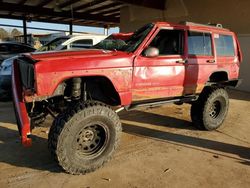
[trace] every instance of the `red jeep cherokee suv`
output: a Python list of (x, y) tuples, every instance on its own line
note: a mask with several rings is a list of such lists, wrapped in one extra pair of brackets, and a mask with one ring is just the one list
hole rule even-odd
[(160, 22), (148, 24), (134, 32), (130, 38), (124, 41), (120, 40), (105, 40), (88, 50), (45, 53), (33, 53), (21, 55), (14, 61), (12, 79), (14, 103), (18, 127), (23, 145), (31, 146), (31, 130), (45, 119), (48, 114), (55, 118), (51, 127), (48, 140), (50, 151), (60, 166), (66, 171), (72, 174), (82, 174), (93, 171), (109, 160), (117, 146), (121, 132), (121, 124), (117, 112), (124, 109), (131, 110), (141, 107), (151, 107), (173, 102), (177, 104), (187, 103), (191, 104), (191, 115), (193, 124), (202, 129), (211, 130), (217, 129), (223, 122), (227, 114), (229, 103), (228, 95), (225, 89), (229, 86), (235, 87), (238, 83), (239, 68), (242, 57), (240, 47), (235, 33), (218, 25), (204, 25), (187, 22), (180, 24)]

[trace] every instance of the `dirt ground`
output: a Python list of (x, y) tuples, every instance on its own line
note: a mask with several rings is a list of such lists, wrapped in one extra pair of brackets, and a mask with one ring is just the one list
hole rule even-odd
[[(228, 116), (222, 128), (212, 132), (200, 131), (193, 127), (190, 121), (189, 113), (190, 107), (189, 105), (178, 106), (174, 105), (168, 105), (158, 108), (119, 113), (123, 124), (122, 141), (119, 148), (116, 152), (114, 158), (105, 167), (100, 169), (95, 172), (82, 176), (75, 176), (64, 173), (53, 161), (47, 149), (48, 127), (37, 128), (33, 130), (33, 146), (30, 148), (23, 148), (20, 144), (13, 111), (11, 103), (0, 103), (0, 187), (34, 187), (38, 188), (42, 187), (77, 187), (81, 188), (130, 187), (134, 188), (155, 187), (210, 187), (236, 187), (249, 187), (250, 183), (250, 93), (245, 93), (237, 91), (230, 91), (230, 108)], [(46, 124), (52, 123), (49, 120)]]

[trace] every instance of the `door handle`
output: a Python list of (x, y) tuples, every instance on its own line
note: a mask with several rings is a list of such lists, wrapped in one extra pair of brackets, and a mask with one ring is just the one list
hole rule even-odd
[(187, 63), (187, 60), (177, 60), (176, 63), (180, 63), (183, 64)]
[(215, 63), (215, 60), (208, 60), (205, 62), (210, 63)]

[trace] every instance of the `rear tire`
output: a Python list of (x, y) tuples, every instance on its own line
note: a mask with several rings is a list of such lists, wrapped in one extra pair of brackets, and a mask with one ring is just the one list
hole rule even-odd
[(218, 88), (206, 87), (200, 95), (197, 101), (194, 102), (191, 107), (191, 118), (194, 125), (199, 128), (204, 130), (209, 130), (209, 131), (217, 129), (222, 125), (226, 117), (228, 112), (229, 102), (229, 98), (227, 93), (225, 89), (223, 88)]
[(99, 102), (92, 101), (87, 103), (78, 103), (63, 113), (58, 115), (54, 121), (49, 134), (49, 148), (52, 154), (60, 166), (67, 172), (71, 174), (85, 174), (94, 171), (102, 166), (111, 159), (113, 153), (117, 147), (120, 138), (121, 128), (121, 124), (118, 115), (110, 108), (104, 104)]

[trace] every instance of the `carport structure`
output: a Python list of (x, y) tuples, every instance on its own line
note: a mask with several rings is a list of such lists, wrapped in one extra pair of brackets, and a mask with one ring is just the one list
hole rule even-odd
[(23, 20), (23, 32), (26, 37), (27, 33), (26, 21), (36, 21), (43, 22), (56, 23), (69, 24), (69, 31), (72, 35), (73, 29), (73, 25), (90, 26), (102, 27), (106, 28), (118, 26), (120, 22), (120, 9), (128, 4), (132, 4), (137, 5), (159, 9), (163, 9), (164, 7), (165, 1), (158, 1), (154, 2), (153, 0), (140, 1), (128, 0), (0, 0), (0, 18), (7, 18), (14, 19)]

